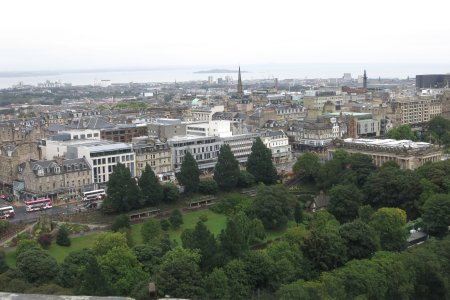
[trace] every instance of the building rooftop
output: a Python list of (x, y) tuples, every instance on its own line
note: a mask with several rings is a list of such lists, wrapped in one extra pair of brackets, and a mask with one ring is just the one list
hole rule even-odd
[(394, 148), (417, 149), (423, 149), (432, 147), (433, 145), (429, 143), (423, 142), (414, 142), (410, 140), (404, 140), (382, 139), (364, 139), (346, 138), (343, 143), (349, 143), (366, 145), (370, 145), (382, 147)]

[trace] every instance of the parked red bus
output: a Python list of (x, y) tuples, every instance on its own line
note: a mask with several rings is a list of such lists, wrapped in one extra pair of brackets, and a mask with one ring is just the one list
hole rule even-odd
[(52, 208), (52, 199), (48, 198), (38, 198), (40, 199), (33, 200), (29, 200), (24, 202), (26, 207), (26, 211), (29, 212), (44, 210)]

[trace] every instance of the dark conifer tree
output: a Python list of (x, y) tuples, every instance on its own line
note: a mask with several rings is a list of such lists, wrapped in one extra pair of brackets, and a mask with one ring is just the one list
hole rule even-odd
[(151, 167), (147, 164), (141, 176), (138, 181), (139, 188), (140, 188), (144, 205), (149, 206), (153, 206), (157, 205), (162, 201), (164, 196), (163, 192), (163, 188), (154, 172)]
[(214, 179), (218, 185), (220, 189), (225, 190), (231, 190), (237, 185), (240, 173), (239, 167), (239, 163), (234, 156), (229, 145), (222, 145), (220, 149), (220, 153), (215, 167), (213, 180)]
[(177, 178), (181, 185), (183, 185), (185, 189), (185, 193), (193, 193), (197, 192), (200, 180), (199, 178), (200, 174), (199, 168), (197, 163), (193, 156), (188, 152), (187, 152), (184, 158), (182, 163), (180, 172), (177, 174)]
[(252, 174), (255, 178), (255, 182), (262, 182), (267, 185), (275, 183), (277, 179), (277, 172), (272, 162), (272, 155), (271, 150), (267, 148), (259, 137), (258, 137), (251, 148), (252, 152), (248, 158), (247, 165), (247, 171)]

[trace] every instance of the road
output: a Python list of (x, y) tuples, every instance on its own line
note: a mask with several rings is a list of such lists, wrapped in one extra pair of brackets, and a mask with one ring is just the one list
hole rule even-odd
[[(32, 212), (26, 212), (25, 206), (20, 205), (20, 206), (13, 205), (15, 213), (15, 217), (8, 220), (13, 223), (24, 221), (29, 222), (36, 221), (41, 214), (45, 213), (51, 216), (61, 214), (72, 214), (76, 212), (78, 208), (76, 204), (64, 204), (59, 206), (53, 206), (53, 208), (45, 210)], [(11, 205), (11, 203), (5, 201), (1, 201), (2, 206)]]

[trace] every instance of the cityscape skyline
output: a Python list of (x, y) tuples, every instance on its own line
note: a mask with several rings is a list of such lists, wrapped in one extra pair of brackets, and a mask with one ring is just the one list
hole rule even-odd
[[(444, 38), (450, 29), (450, 25), (445, 22), (445, 9), (433, 9), (431, 14), (411, 0), (394, 2), (380, 1), (368, 10), (355, 1), (292, 4), (288, 1), (251, 3), (232, 1), (218, 7), (204, 1), (185, 2), (179, 1), (167, 1), (149, 4), (143, 1), (136, 1), (131, 5), (123, 5), (117, 2), (93, 2), (81, 1), (70, 7), (51, 0), (37, 2), (26, 3), (26, 11), (22, 1), (4, 3), (5, 11), (10, 11), (0, 21), (3, 42), (0, 46), (0, 70), (5, 71), (28, 71), (62, 69), (129, 68), (171, 66), (213, 65), (333, 63), (382, 64), (400, 63), (435, 64), (450, 64), (447, 54), (450, 49), (450, 40)], [(443, 5), (437, 1), (429, 1), (426, 7), (437, 8)]]

